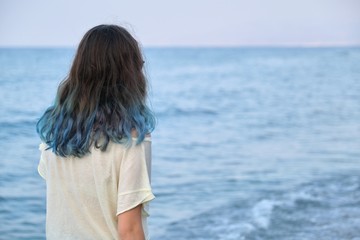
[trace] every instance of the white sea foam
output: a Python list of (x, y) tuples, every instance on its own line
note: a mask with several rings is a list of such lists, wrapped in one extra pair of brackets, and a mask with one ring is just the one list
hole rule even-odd
[(264, 200), (259, 201), (252, 209), (253, 220), (256, 226), (260, 227), (261, 228), (268, 228), (269, 225), (272, 212), (275, 206), (281, 204), (281, 202), (279, 201), (267, 199), (262, 199)]

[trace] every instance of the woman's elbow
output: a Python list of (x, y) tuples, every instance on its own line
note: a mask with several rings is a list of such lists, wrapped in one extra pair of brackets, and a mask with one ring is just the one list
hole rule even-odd
[(122, 240), (145, 240), (145, 238), (143, 230), (141, 224), (140, 226), (136, 226), (124, 228), (119, 228), (119, 232), (118, 230), (119, 235), (119, 239)]

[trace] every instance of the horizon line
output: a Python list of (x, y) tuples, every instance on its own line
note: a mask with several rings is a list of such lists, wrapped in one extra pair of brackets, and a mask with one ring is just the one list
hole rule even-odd
[[(268, 48), (322, 48), (331, 47), (360, 47), (360, 42), (358, 43), (297, 43), (299, 44), (293, 43), (288, 43), (270, 44), (272, 43), (264, 44), (196, 44), (192, 45), (188, 44), (172, 44), (174, 45), (168, 44), (148, 44), (150, 45), (140, 43), (140, 48), (247, 48), (256, 47), (263, 48), (261, 47)], [(49, 45), (40, 45), (36, 44), (34, 45), (0, 45), (0, 49), (9, 48), (23, 48), (21, 49), (38, 48), (40, 49), (45, 48), (52, 48), (56, 49), (67, 48), (72, 49), (77, 47), (79, 45), (55, 45), (51, 44)]]

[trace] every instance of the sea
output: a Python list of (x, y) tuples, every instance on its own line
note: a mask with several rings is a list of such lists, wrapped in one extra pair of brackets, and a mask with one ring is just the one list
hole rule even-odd
[[(154, 48), (144, 48), (145, 70), (149, 83), (149, 103), (157, 118), (157, 126), (152, 135), (152, 186), (155, 198), (150, 204), (149, 229), (151, 240), (360, 240), (360, 47), (240, 47), (234, 48), (158, 47)], [(75, 53), (74, 48), (0, 48), (0, 239), (45, 239), (46, 184), (37, 173), (39, 139), (36, 133), (35, 124), (43, 112), (53, 101), (58, 85), (67, 75)]]

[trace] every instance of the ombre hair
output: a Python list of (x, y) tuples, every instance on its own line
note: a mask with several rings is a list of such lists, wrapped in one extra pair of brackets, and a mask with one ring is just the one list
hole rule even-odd
[(125, 28), (115, 25), (99, 25), (89, 30), (84, 36), (79, 45), (68, 76), (60, 83), (54, 103), (45, 112), (37, 123), (36, 129), (42, 141), (46, 143), (53, 152), (62, 157), (70, 156), (81, 157), (90, 152), (90, 147), (93, 143), (97, 149), (105, 151), (110, 140), (120, 144), (130, 145), (132, 140), (132, 131), (136, 131), (137, 137), (136, 145), (141, 143), (146, 135), (154, 130), (155, 124), (155, 118), (152, 112), (146, 104), (147, 94), (147, 81), (143, 71), (143, 58), (138, 43)]

